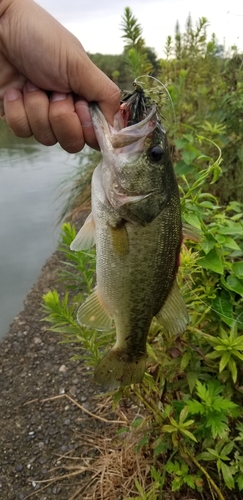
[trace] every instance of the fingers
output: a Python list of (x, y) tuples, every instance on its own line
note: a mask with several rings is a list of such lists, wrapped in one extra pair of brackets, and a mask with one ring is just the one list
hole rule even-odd
[(83, 132), (83, 136), (86, 144), (90, 146), (90, 147), (94, 149), (99, 150), (99, 146), (96, 137), (93, 126), (88, 104), (85, 100), (80, 100), (75, 103), (75, 109), (81, 123)]
[(8, 89), (4, 95), (4, 104), (5, 120), (11, 129), (13, 130), (14, 134), (20, 137), (31, 137), (32, 133), (28, 120), (27, 115), (25, 111), (23, 97), (22, 93), (16, 89)]
[[(67, 151), (74, 154), (84, 148), (85, 140), (81, 122), (78, 115), (75, 110), (73, 99), (71, 94), (63, 94), (54, 92), (49, 100), (47, 93), (38, 88), (29, 81), (23, 89), (23, 94), (16, 89), (10, 89), (5, 93), (4, 102), (5, 119), (8, 124), (16, 135), (20, 137), (29, 137), (33, 135), (39, 143), (50, 146), (58, 142)], [(89, 125), (85, 134), (88, 143), (93, 144), (97, 147), (97, 144), (91, 123), (88, 131)]]
[(33, 84), (32, 82), (28, 81), (23, 90), (24, 102), (24, 108), (31, 132), (37, 141), (44, 145), (49, 146), (53, 145), (58, 141), (53, 131), (49, 118), (49, 109), (50, 105), (48, 95)]
[(74, 106), (73, 98), (71, 94), (63, 94), (54, 92), (51, 98), (49, 110), (49, 119), (55, 136), (62, 147), (68, 152), (73, 153), (80, 151), (84, 146), (85, 142), (82, 127)]
[(75, 94), (83, 97), (88, 102), (94, 101), (98, 103), (101, 110), (111, 125), (113, 123), (115, 113), (119, 111), (121, 92), (117, 85), (112, 81), (96, 66), (94, 64), (84, 52), (81, 46), (76, 50), (74, 52), (68, 62), (68, 73), (70, 85)]
[(111, 82), (108, 86), (106, 95), (105, 99), (100, 100), (99, 102), (99, 106), (101, 110), (106, 117), (108, 121), (112, 126), (113, 124), (114, 116), (119, 110), (120, 105), (121, 93), (120, 89), (113, 83), (115, 82)]

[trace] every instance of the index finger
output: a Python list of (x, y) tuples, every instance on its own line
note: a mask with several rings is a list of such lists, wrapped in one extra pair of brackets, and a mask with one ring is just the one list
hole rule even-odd
[(112, 88), (107, 89), (107, 93), (105, 98), (97, 100), (97, 101), (102, 112), (105, 116), (110, 124), (113, 125), (114, 115), (118, 112), (120, 105), (121, 92), (119, 88), (112, 82), (110, 82), (114, 85), (108, 86)]
[(84, 139), (86, 144), (90, 147), (94, 149), (99, 150), (99, 146), (96, 137), (92, 122), (91, 114), (90, 114), (88, 102), (87, 102), (83, 100), (79, 100), (75, 102), (75, 110), (80, 120), (82, 128), (83, 134)]
[(118, 86), (90, 60), (86, 54), (82, 52), (78, 52), (78, 60), (74, 58), (75, 64), (75, 68), (73, 65), (73, 59), (70, 64), (71, 66), (70, 72), (72, 77), (70, 80), (72, 81), (71, 88), (76, 95), (81, 96), (86, 101), (90, 103), (91, 101), (97, 102), (101, 110), (111, 125), (113, 122), (113, 118), (119, 109), (120, 103), (120, 96), (121, 92)]

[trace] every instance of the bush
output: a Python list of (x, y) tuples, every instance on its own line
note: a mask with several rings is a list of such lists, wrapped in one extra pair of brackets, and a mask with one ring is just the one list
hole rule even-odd
[[(205, 142), (202, 137), (195, 137), (186, 133), (176, 147), (181, 148), (181, 159), (176, 166), (181, 194), (181, 203), (185, 229), (185, 238), (182, 248), (178, 281), (190, 315), (190, 324), (183, 336), (175, 338), (169, 334), (154, 320), (151, 326), (148, 341), (148, 368), (142, 384), (121, 389), (113, 393), (114, 408), (125, 397), (144, 407), (144, 415), (130, 426), (142, 431), (142, 437), (136, 447), (153, 456), (150, 490), (154, 496), (142, 497), (141, 486), (137, 480), (137, 488), (141, 498), (159, 498), (155, 496), (170, 484), (173, 492), (185, 488), (195, 489), (200, 492), (208, 483), (221, 500), (228, 490), (241, 491), (243, 487), (243, 427), (242, 412), (243, 372), (242, 368), (243, 352), (243, 260), (243, 219), (242, 208), (238, 202), (232, 202), (226, 207), (221, 206), (215, 196), (203, 190), (206, 183), (216, 181), (220, 172), (220, 157), (214, 162), (200, 152), (200, 144)], [(81, 356), (89, 366), (95, 366), (100, 358), (113, 342), (115, 331), (101, 334), (81, 327), (76, 322), (77, 307), (94, 285), (95, 273), (95, 252), (70, 252), (69, 246), (75, 235), (75, 229), (68, 224), (64, 224), (62, 229), (61, 248), (66, 258), (65, 268), (61, 277), (72, 291), (61, 300), (56, 291), (48, 292), (44, 297), (44, 305), (52, 330), (62, 334), (64, 343), (75, 342), (82, 347), (82, 352), (76, 356)], [(190, 158), (190, 185), (184, 174)], [(192, 227), (199, 236), (194, 237)]]

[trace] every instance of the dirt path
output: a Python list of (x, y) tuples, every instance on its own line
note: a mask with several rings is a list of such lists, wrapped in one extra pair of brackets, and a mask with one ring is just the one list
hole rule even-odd
[(61, 259), (59, 252), (55, 252), (45, 265), (38, 280), (26, 298), (23, 311), (15, 318), (7, 335), (0, 344), (0, 421), (1, 425), (0, 438), (0, 500), (24, 500), (30, 493), (37, 492), (32, 498), (40, 500), (52, 500), (56, 497), (60, 500), (67, 500), (77, 488), (82, 480), (82, 476), (58, 484), (54, 483), (41, 492), (43, 485), (36, 482), (47, 477), (48, 471), (58, 464), (58, 456), (63, 455), (78, 447), (82, 449), (82, 438), (78, 437), (82, 431), (87, 433), (89, 429), (102, 432), (101, 423), (88, 415), (65, 397), (59, 398), (40, 403), (41, 400), (64, 394), (68, 394), (88, 410), (95, 410), (93, 399), (96, 389), (87, 371), (80, 361), (70, 361), (70, 357), (74, 354), (74, 347), (70, 350), (67, 346), (59, 344), (60, 338), (57, 334), (50, 333), (47, 329), (48, 325), (41, 320), (44, 314), (41, 307), (42, 295), (54, 287), (62, 293), (65, 285), (57, 283), (56, 275)]

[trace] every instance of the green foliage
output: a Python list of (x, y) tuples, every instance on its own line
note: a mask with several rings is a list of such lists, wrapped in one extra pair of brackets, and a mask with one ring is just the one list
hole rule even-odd
[[(123, 398), (127, 398), (145, 408), (146, 418), (138, 418), (122, 430), (126, 447), (126, 436), (133, 432), (138, 436), (136, 451), (144, 451), (145, 456), (150, 458), (150, 481), (145, 489), (135, 478), (136, 495), (130, 498), (150, 500), (162, 499), (164, 490), (176, 491), (195, 490), (199, 493), (206, 490), (215, 498), (223, 500), (233, 494), (236, 499), (243, 489), (243, 428), (242, 405), (243, 383), (243, 215), (243, 155), (242, 142), (243, 80), (242, 57), (236, 51), (232, 57), (226, 57), (215, 36), (207, 41), (207, 19), (201, 18), (194, 28), (189, 16), (184, 34), (177, 23), (174, 37), (168, 37), (165, 49), (165, 59), (160, 61), (161, 79), (168, 87), (172, 97), (176, 118), (168, 131), (173, 138), (174, 163), (180, 189), (184, 234), (178, 280), (190, 317), (190, 324), (180, 339), (170, 335), (154, 320), (150, 329), (148, 343), (148, 370), (141, 384), (121, 389), (113, 393), (113, 406), (117, 407)], [(70, 252), (69, 246), (75, 235), (75, 229), (66, 223), (63, 227), (61, 246), (65, 259), (61, 279), (65, 279), (68, 292), (63, 299), (54, 291), (44, 296), (45, 310), (52, 329), (63, 336), (63, 342), (77, 342), (80, 354), (89, 366), (94, 366), (112, 343), (114, 332), (100, 335), (90, 329), (82, 328), (76, 322), (77, 308), (94, 285), (95, 252)], [(129, 73), (134, 77), (150, 71), (151, 58), (142, 35), (142, 28), (128, 7), (122, 21), (123, 37), (126, 43), (124, 54)], [(164, 96), (157, 92), (157, 106), (163, 110)], [(90, 160), (94, 167), (95, 160), (91, 153)]]
[(126, 6), (124, 14), (122, 17), (121, 28), (124, 34), (122, 36), (126, 43), (125, 48), (126, 49), (134, 48), (138, 50), (143, 49), (145, 45), (145, 41), (142, 36), (142, 28), (138, 22), (136, 18), (132, 13), (131, 9)]
[(213, 346), (214, 351), (208, 354), (207, 357), (209, 359), (213, 359), (220, 358), (219, 365), (219, 373), (221, 373), (224, 369), (228, 369), (230, 371), (234, 384), (237, 380), (238, 372), (237, 365), (235, 359), (243, 361), (243, 335), (238, 335), (237, 321), (235, 322), (228, 333), (221, 327), (219, 331), (219, 336), (215, 337), (205, 334), (209, 344)]
[(227, 444), (223, 441), (217, 443), (215, 449), (207, 448), (208, 451), (200, 454), (199, 458), (206, 461), (216, 461), (217, 468), (219, 473), (221, 472), (225, 483), (228, 489), (232, 490), (234, 487), (234, 479), (231, 470), (233, 471), (233, 468), (226, 464), (225, 462), (230, 462), (231, 460), (229, 456), (232, 451), (234, 446), (234, 442), (228, 442)]
[(184, 460), (177, 460), (174, 462), (169, 462), (166, 468), (166, 472), (172, 476), (173, 478), (171, 485), (172, 491), (176, 491), (180, 489), (183, 485), (187, 485), (191, 489), (195, 489), (197, 486), (197, 489), (201, 489), (202, 482), (200, 476), (201, 475), (191, 474), (188, 466)]
[[(115, 80), (122, 89), (130, 88), (131, 80), (143, 74), (149, 74), (157, 77), (168, 88), (173, 102), (175, 117), (174, 123), (169, 122), (169, 134), (178, 140), (182, 138), (185, 133), (185, 128), (217, 141), (221, 148), (224, 160), (221, 166), (224, 173), (213, 186), (208, 185), (208, 190), (217, 196), (222, 204), (236, 201), (243, 202), (243, 148), (242, 144), (243, 126), (242, 116), (243, 108), (243, 56), (232, 47), (232, 55), (225, 52), (223, 47), (219, 44), (214, 33), (209, 40), (207, 35), (208, 23), (207, 19), (202, 16), (194, 26), (192, 20), (189, 15), (184, 32), (176, 22), (174, 36), (168, 35), (164, 51), (166, 56), (159, 61), (152, 49), (146, 46), (141, 26), (129, 7), (124, 12), (121, 25), (122, 35), (125, 45), (123, 54), (115, 56), (98, 54), (90, 55), (91, 59), (111, 78)], [(209, 144), (205, 151), (208, 156), (212, 156), (212, 149)], [(187, 155), (188, 167), (190, 167), (190, 155)], [(177, 150), (174, 157), (177, 161)]]
[(172, 441), (175, 447), (179, 446), (178, 445), (179, 437), (180, 433), (181, 435), (190, 439), (196, 442), (197, 442), (197, 440), (193, 434), (188, 430), (188, 427), (190, 427), (194, 424), (194, 420), (185, 420), (188, 414), (188, 408), (185, 407), (180, 413), (178, 421), (176, 421), (173, 417), (169, 417), (170, 424), (168, 425), (163, 425), (161, 429), (163, 431), (161, 432), (170, 433), (172, 436)]
[(223, 386), (216, 381), (212, 380), (209, 380), (208, 385), (202, 383), (198, 380), (196, 383), (196, 393), (198, 400), (192, 399), (189, 400), (186, 407), (190, 415), (198, 415), (200, 418), (200, 423), (198, 423), (196, 435), (199, 435), (200, 439), (209, 437), (218, 438), (226, 438), (228, 431), (228, 417), (233, 415), (237, 417), (238, 415), (238, 405), (218, 394), (223, 393)]
[(127, 82), (128, 78), (126, 74), (125, 67), (124, 54), (115, 55), (107, 54), (96, 53), (94, 54), (88, 54), (93, 63), (101, 69), (107, 76), (118, 84), (122, 88), (126, 87)]
[(81, 328), (78, 324), (76, 318), (78, 307), (80, 304), (90, 292), (94, 285), (95, 279), (95, 249), (88, 252), (71, 252), (70, 245), (76, 234), (75, 228), (66, 222), (62, 227), (61, 240), (59, 250), (64, 254), (63, 268), (59, 274), (60, 280), (65, 281), (66, 287), (71, 291), (65, 293), (64, 298), (61, 298), (56, 290), (47, 292), (43, 297), (44, 304), (43, 306), (46, 313), (45, 321), (51, 322), (50, 330), (61, 334), (63, 338), (62, 343), (70, 343), (78, 345), (77, 352), (73, 359), (84, 358), (88, 366), (96, 366), (100, 356), (99, 349), (103, 347), (105, 343), (109, 343), (111, 339), (111, 333), (102, 336), (102, 340), (97, 339), (97, 332), (92, 331), (88, 328)]
[[(243, 164), (242, 145), (243, 123), (241, 118), (243, 109), (243, 56), (234, 52), (232, 58), (225, 54), (223, 47), (218, 44), (215, 34), (208, 41), (207, 36), (208, 23), (206, 18), (200, 18), (194, 27), (189, 15), (184, 33), (182, 33), (177, 22), (174, 37), (168, 36), (165, 49), (166, 58), (161, 60), (161, 72), (158, 78), (168, 87), (173, 101), (176, 118), (174, 125), (169, 132), (178, 139), (185, 134), (185, 126), (199, 134), (203, 131), (210, 138), (216, 139), (221, 148), (224, 161), (222, 165), (223, 175), (213, 187), (208, 186), (209, 191), (216, 195), (224, 204), (234, 200), (243, 203)], [(210, 146), (207, 153), (211, 156)]]
[(160, 484), (155, 482), (151, 485), (147, 491), (144, 490), (144, 489), (136, 478), (135, 478), (134, 482), (137, 490), (140, 496), (126, 497), (122, 500), (157, 500), (159, 491)]
[[(178, 281), (190, 314), (190, 324), (182, 337), (176, 339), (165, 331), (154, 321), (151, 326), (147, 348), (149, 356), (148, 370), (141, 385), (128, 387), (114, 392), (114, 405), (117, 406), (123, 397), (134, 399), (143, 404), (149, 415), (145, 422), (143, 418), (131, 423), (131, 429), (141, 434), (136, 449), (152, 453), (154, 465), (151, 471), (151, 483), (146, 490), (137, 482), (136, 487), (141, 498), (152, 499), (170, 483), (174, 492), (185, 487), (199, 491), (209, 482), (212, 489), (223, 499), (223, 491), (243, 488), (243, 427), (241, 401), (243, 382), (243, 320), (242, 316), (243, 292), (243, 269), (242, 265), (243, 243), (243, 212), (239, 203), (233, 202), (223, 209), (214, 195), (203, 191), (207, 182), (215, 183), (220, 172), (221, 155), (215, 144), (211, 143), (219, 156), (214, 162), (199, 149), (209, 142), (193, 134), (185, 134), (177, 145), (181, 150), (181, 158), (175, 167), (180, 173), (179, 180), (183, 218), (186, 224)], [(61, 277), (70, 291), (62, 300), (55, 291), (48, 293), (44, 298), (47, 319), (52, 325), (52, 330), (61, 333), (65, 342), (75, 342), (82, 346), (82, 353), (77, 355), (85, 359), (89, 366), (96, 365), (102, 353), (111, 345), (114, 332), (100, 335), (96, 332), (79, 326), (76, 321), (77, 308), (94, 286), (95, 262), (95, 251), (71, 252), (69, 246), (75, 235), (75, 229), (69, 224), (63, 224), (60, 248), (65, 257)], [(191, 152), (191, 171), (186, 175), (187, 151)], [(210, 463), (210, 473), (205, 469), (205, 464)]]
[(63, 263), (65, 267), (59, 274), (61, 280), (65, 282), (67, 289), (85, 289), (85, 292), (89, 295), (94, 286), (95, 278), (95, 267), (96, 263), (95, 256), (95, 251), (93, 248), (88, 252), (83, 253), (79, 252), (74, 252), (70, 250), (70, 245), (76, 235), (75, 227), (67, 223), (63, 223), (62, 230), (61, 241), (58, 248), (63, 253), (65, 260)]
[(91, 199), (91, 192), (90, 188), (93, 171), (101, 159), (101, 153), (86, 147), (83, 153), (80, 153), (78, 165), (74, 173), (65, 180), (61, 186), (63, 193), (67, 193), (66, 202), (62, 211), (60, 219), (61, 220), (65, 217), (72, 217), (83, 208), (86, 209), (90, 207)]
[[(131, 78), (135, 79), (137, 77), (143, 74), (149, 74), (153, 71), (153, 67), (149, 59), (149, 52), (145, 45), (145, 42), (142, 36), (142, 29), (134, 15), (132, 13), (130, 8), (126, 7), (122, 20), (121, 27), (124, 34), (122, 36), (126, 43), (124, 48), (124, 52), (125, 62), (127, 66), (127, 70), (129, 73)], [(152, 52), (150, 48), (150, 54)]]

